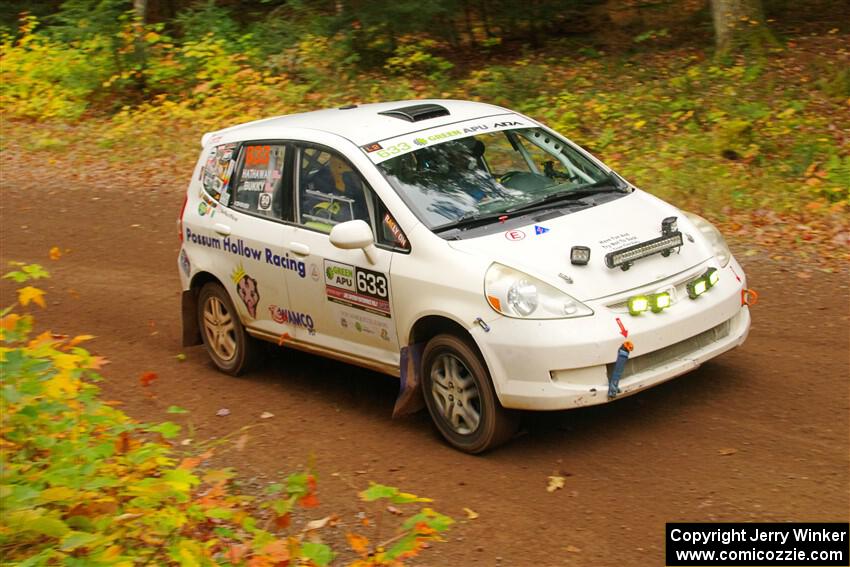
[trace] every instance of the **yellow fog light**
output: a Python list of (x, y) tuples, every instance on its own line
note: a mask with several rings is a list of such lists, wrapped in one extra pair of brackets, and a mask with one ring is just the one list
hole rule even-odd
[(666, 292), (663, 292), (650, 296), (650, 307), (653, 313), (657, 313), (669, 307), (672, 303), (672, 299), (670, 293)]
[(628, 305), (629, 313), (634, 316), (638, 315), (645, 311), (649, 308), (649, 297), (640, 295), (638, 296), (634, 296), (628, 299)]

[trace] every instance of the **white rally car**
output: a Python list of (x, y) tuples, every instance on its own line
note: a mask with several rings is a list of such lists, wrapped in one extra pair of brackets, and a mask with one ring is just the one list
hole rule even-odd
[(203, 135), (202, 148), (179, 220), (184, 344), (204, 344), (217, 368), (238, 375), (258, 356), (258, 338), (399, 376), (401, 384), (396, 415), (427, 407), (439, 431), (455, 448), (476, 454), (507, 440), (516, 430), (519, 410), (555, 410), (604, 403), (671, 379), (744, 342), (751, 324), (745, 275), (717, 230), (703, 218), (682, 211), (642, 191), (564, 137), (524, 115), (489, 104), (446, 100), (421, 100), (352, 106), (256, 121)]

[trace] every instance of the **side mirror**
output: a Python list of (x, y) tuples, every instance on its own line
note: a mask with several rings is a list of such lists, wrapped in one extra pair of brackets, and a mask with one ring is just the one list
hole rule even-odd
[(374, 264), (377, 260), (375, 256), (374, 236), (370, 227), (364, 220), (351, 220), (335, 225), (332, 229), (329, 236), (331, 244), (338, 248), (347, 250), (354, 249), (362, 249), (370, 263)]

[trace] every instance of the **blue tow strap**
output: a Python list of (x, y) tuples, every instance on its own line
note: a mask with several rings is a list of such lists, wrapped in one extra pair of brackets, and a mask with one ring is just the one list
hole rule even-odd
[(631, 343), (624, 343), (619, 348), (617, 357), (614, 368), (609, 378), (608, 391), (608, 398), (611, 399), (615, 398), (621, 391), (619, 387), (619, 382), (625, 369), (625, 365), (629, 357), (632, 347)]

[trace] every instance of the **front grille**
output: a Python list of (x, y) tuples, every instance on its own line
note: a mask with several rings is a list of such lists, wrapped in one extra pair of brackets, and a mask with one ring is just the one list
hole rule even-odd
[[(697, 351), (718, 341), (729, 335), (731, 327), (731, 319), (708, 330), (684, 340), (655, 351), (634, 357), (630, 357), (626, 364), (621, 380), (642, 372), (654, 369), (683, 356)], [(611, 363), (606, 365), (608, 377), (611, 377), (615, 364)]]

